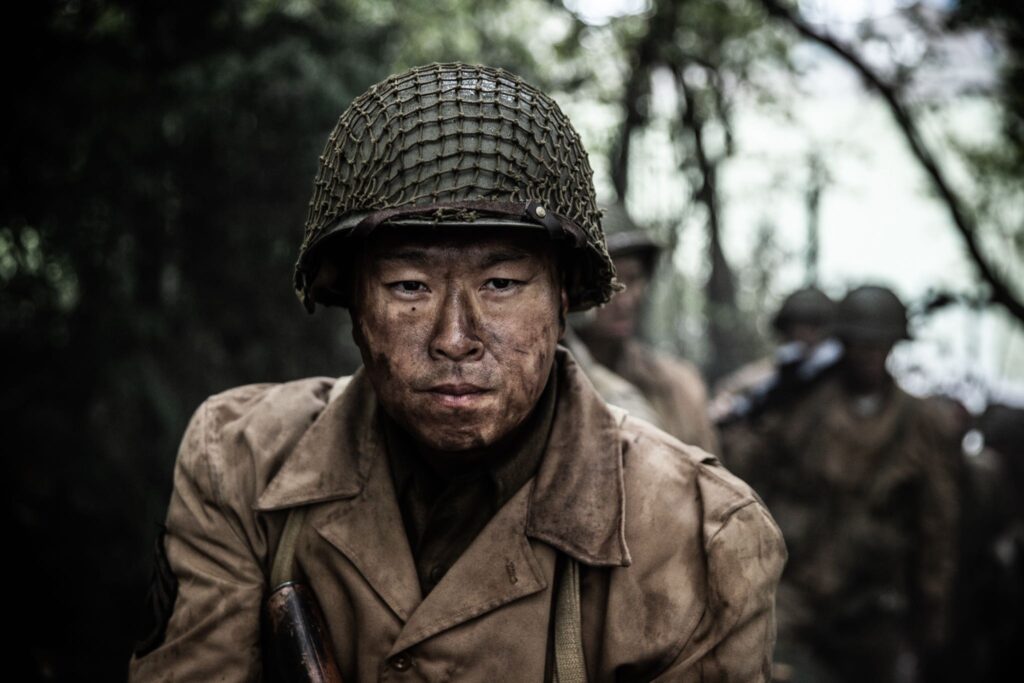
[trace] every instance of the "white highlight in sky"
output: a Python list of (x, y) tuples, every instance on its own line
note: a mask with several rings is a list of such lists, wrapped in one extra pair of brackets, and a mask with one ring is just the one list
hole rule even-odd
[(623, 16), (639, 14), (648, 11), (651, 5), (650, 0), (564, 0), (564, 5), (586, 23), (592, 25), (604, 25), (612, 19)]

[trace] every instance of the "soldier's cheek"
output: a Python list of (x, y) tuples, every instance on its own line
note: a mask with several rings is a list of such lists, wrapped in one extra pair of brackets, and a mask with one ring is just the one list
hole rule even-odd
[(381, 399), (389, 403), (404, 400), (402, 394), (410, 392), (410, 386), (417, 373), (421, 371), (416, 363), (415, 326), (409, 323), (409, 314), (397, 308), (379, 304), (365, 308), (359, 317), (354, 335), (370, 380)]
[(507, 316), (491, 318), (484, 327), (484, 337), (490, 353), (498, 365), (505, 384), (502, 405), (499, 409), (503, 417), (516, 423), (525, 417), (535, 404), (546, 385), (554, 359), (554, 353), (560, 331), (557, 308), (550, 306), (546, 300), (542, 302), (535, 301), (517, 316)]

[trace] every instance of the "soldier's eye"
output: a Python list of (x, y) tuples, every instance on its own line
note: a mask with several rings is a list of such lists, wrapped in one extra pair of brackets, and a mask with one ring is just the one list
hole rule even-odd
[(487, 288), (495, 290), (506, 290), (510, 289), (516, 285), (519, 281), (507, 278), (491, 278), (484, 284)]
[(429, 291), (424, 283), (416, 281), (398, 281), (389, 284), (389, 286), (392, 290), (402, 294), (406, 294), (419, 293)]

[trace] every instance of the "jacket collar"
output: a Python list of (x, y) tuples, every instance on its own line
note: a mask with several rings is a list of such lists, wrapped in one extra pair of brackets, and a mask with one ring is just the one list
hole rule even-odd
[[(558, 377), (555, 415), (548, 443), (534, 483), (526, 513), (525, 534), (551, 545), (583, 563), (598, 566), (627, 566), (631, 561), (625, 538), (623, 467), (619, 426), (620, 418), (604, 403), (567, 350), (559, 348), (556, 357)], [(332, 398), (256, 501), (255, 510), (268, 511), (358, 496), (366, 484), (374, 455), (384, 452), (377, 417), (377, 402), (366, 374), (360, 368), (340, 393)]]
[(559, 348), (556, 360), (559, 374), (556, 413), (544, 458), (537, 474), (530, 502), (526, 531), (527, 535), (545, 541), (584, 564), (604, 566), (627, 566), (631, 561), (625, 538), (625, 518), (622, 449), (619, 430), (621, 418), (616, 416), (600, 396), (567, 350)]
[(269, 511), (358, 496), (367, 480), (372, 462), (366, 455), (382, 452), (369, 443), (369, 439), (379, 438), (376, 426), (376, 399), (361, 367), (351, 378), (344, 377), (338, 380), (330, 393), (328, 403), (309, 427), (257, 500), (254, 508), (259, 511)]

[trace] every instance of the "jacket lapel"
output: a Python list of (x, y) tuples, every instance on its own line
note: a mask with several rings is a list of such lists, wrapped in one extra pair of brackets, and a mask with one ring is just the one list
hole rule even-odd
[(514, 601), (544, 590), (549, 583), (523, 531), (532, 483), (527, 483), (503, 506), (411, 616), (394, 645), (391, 654), (400, 652), (436, 634)]
[(628, 566), (631, 560), (625, 538), (625, 516), (622, 449), (619, 426), (626, 416), (623, 411), (614, 412), (600, 397), (569, 354), (560, 350), (558, 360), (561, 372), (556, 417), (529, 506), (526, 534), (550, 544), (582, 563), (593, 566)]
[(386, 459), (381, 457), (375, 459), (365, 486), (359, 496), (331, 504), (328, 511), (311, 522), (318, 533), (345, 556), (358, 570), (366, 581), (403, 622), (408, 621), (422, 600), (413, 558), (409, 547)]
[(259, 498), (255, 507), (259, 511), (278, 510), (315, 503), (326, 503), (310, 515), (307, 523), (354, 565), (372, 588), (402, 621), (407, 620), (421, 600), (418, 580), (392, 484), (382, 439), (377, 428), (377, 400), (364, 373), (360, 370), (349, 380), (338, 380), (344, 391), (331, 391), (331, 400), (298, 443), (292, 453)]

